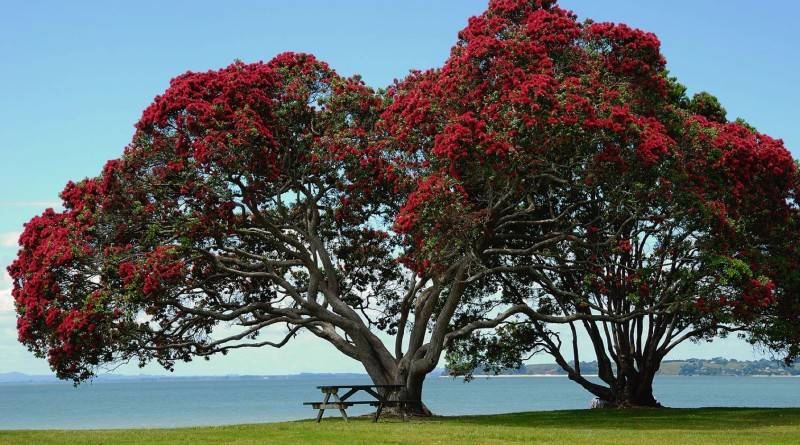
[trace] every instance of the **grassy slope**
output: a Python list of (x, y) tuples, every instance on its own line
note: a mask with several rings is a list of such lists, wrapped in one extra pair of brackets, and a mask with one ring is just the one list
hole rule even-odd
[(515, 443), (580, 445), (585, 444), (713, 444), (726, 445), (749, 444), (797, 444), (800, 439), (800, 409), (752, 409), (706, 408), (623, 411), (601, 410), (559, 411), (414, 420), (408, 423), (390, 420), (374, 424), (367, 419), (356, 419), (347, 424), (337, 418), (326, 418), (319, 424), (309, 421), (266, 424), (176, 429), (48, 431), (0, 431), (0, 443), (5, 444), (222, 444), (350, 444), (511, 444)]

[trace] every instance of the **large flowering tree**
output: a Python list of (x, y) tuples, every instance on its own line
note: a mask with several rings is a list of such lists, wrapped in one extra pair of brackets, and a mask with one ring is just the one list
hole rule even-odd
[[(59, 377), (85, 381), (105, 366), (132, 360), (155, 361), (170, 369), (178, 362), (247, 347), (284, 347), (299, 331), (308, 331), (362, 364), (376, 384), (405, 384), (401, 398), (418, 402), (413, 409), (423, 414), (422, 384), (448, 346), (453, 370), (469, 374), (476, 366), (512, 366), (532, 352), (546, 351), (582, 386), (612, 404), (656, 406), (651, 384), (662, 359), (679, 343), (738, 332), (781, 353), (791, 362), (798, 356), (796, 241), (798, 237), (797, 168), (783, 144), (739, 122), (730, 123), (713, 95), (685, 96), (683, 87), (668, 77), (656, 36), (621, 25), (585, 22), (545, 0), (492, 0), (486, 13), (469, 21), (443, 68), (414, 73), (379, 96), (355, 78), (344, 79), (310, 55), (284, 54), (267, 63), (233, 65), (222, 70), (181, 75), (144, 112), (132, 144), (97, 177), (68, 185), (62, 194), (64, 211), (49, 210), (26, 225), (18, 258), (9, 269), (13, 279), (20, 341), (48, 360)], [(578, 365), (586, 352), (577, 347), (581, 334), (593, 342), (589, 356), (599, 362), (601, 384), (586, 379)]]
[[(714, 97), (704, 93), (688, 99), (682, 86), (668, 77), (655, 35), (612, 23), (578, 22), (573, 14), (543, 0), (493, 0), (484, 14), (471, 20), (442, 69), (415, 74), (392, 90), (393, 102), (386, 114), (389, 144), (402, 152), (419, 186), (399, 213), (398, 230), (406, 235), (408, 263), (443, 269), (457, 263), (468, 263), (474, 301), (455, 317), (458, 322), (480, 319), (484, 314), (471, 311), (475, 304), (524, 314), (487, 335), (478, 332), (451, 347), (450, 365), (455, 372), (469, 373), (478, 366), (512, 366), (527, 354), (542, 351), (551, 354), (572, 379), (613, 406), (657, 406), (651, 386), (662, 359), (681, 341), (712, 339), (735, 331), (786, 352), (789, 360), (796, 358), (797, 306), (791, 277), (797, 272), (790, 243), (795, 238), (797, 172), (793, 159), (782, 143), (741, 123), (730, 123)], [(598, 361), (600, 384), (585, 378), (578, 363), (587, 358)], [(582, 336), (591, 340), (592, 350), (581, 351), (577, 342)]]
[(108, 162), (100, 176), (67, 186), (62, 195), (64, 211), (49, 210), (26, 225), (18, 258), (9, 269), (13, 279), (20, 340), (39, 355), (47, 358), (59, 377), (81, 381), (92, 377), (102, 367), (132, 360), (143, 364), (153, 359), (170, 370), (176, 362), (247, 347), (282, 347), (302, 329), (330, 343), (345, 355), (359, 361), (376, 384), (405, 384), (402, 399), (419, 402), (413, 409), (422, 414), (428, 412), (421, 402), (423, 379), (437, 365), (446, 341), (487, 324), (485, 320), (462, 326), (454, 335), (450, 321), (466, 285), (449, 279), (458, 272), (432, 274), (403, 268), (396, 260), (399, 238), (389, 231), (408, 185), (398, 181), (397, 168), (378, 151), (374, 129), (383, 100), (357, 78), (344, 79), (310, 55), (284, 54), (267, 63), (234, 64), (222, 70), (181, 75), (144, 112), (133, 141), (120, 159)]

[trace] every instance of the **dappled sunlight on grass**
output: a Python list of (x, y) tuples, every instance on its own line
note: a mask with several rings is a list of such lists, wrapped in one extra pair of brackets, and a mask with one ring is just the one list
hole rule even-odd
[(475, 424), (580, 429), (584, 428), (599, 429), (605, 428), (614, 429), (691, 429), (714, 430), (731, 430), (783, 425), (792, 426), (800, 426), (800, 409), (764, 408), (700, 408), (695, 409), (587, 410), (552, 411), (529, 413), (518, 413), (488, 416), (470, 416), (451, 419), (451, 421)]

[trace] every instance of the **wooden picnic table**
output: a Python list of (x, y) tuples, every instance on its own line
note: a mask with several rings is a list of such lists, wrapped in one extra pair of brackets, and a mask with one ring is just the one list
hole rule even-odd
[[(325, 385), (327, 386), (316, 386), (324, 395), (323, 402), (304, 402), (304, 405), (311, 405), (313, 409), (319, 410), (316, 418), (316, 422), (320, 422), (325, 409), (337, 409), (341, 412), (342, 417), (345, 422), (349, 421), (346, 413), (346, 409), (353, 405), (362, 404), (368, 404), (377, 408), (373, 421), (377, 421), (384, 407), (391, 406), (400, 408), (403, 417), (403, 421), (407, 421), (407, 416), (405, 410), (406, 406), (406, 402), (401, 400), (390, 400), (391, 396), (401, 390), (405, 385)], [(351, 396), (360, 392), (365, 393), (371, 398), (367, 400), (352, 400)], [(340, 397), (339, 393), (340, 391), (345, 391)]]

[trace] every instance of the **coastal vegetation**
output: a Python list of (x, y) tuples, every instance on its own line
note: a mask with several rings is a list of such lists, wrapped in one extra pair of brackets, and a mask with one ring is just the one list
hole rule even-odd
[[(751, 361), (741, 361), (734, 359), (717, 358), (709, 359), (697, 359), (693, 358), (684, 360), (667, 360), (663, 361), (657, 375), (666, 376), (800, 376), (800, 365), (787, 366), (781, 361), (763, 359)], [(500, 371), (497, 375), (566, 375), (565, 371), (557, 364), (540, 364), (525, 364), (516, 369), (507, 369)], [(596, 361), (590, 362), (581, 362), (580, 366), (584, 373), (590, 375), (599, 371), (598, 365)]]
[(318, 424), (310, 420), (297, 422), (173, 429), (48, 431), (0, 431), (0, 442), (9, 445), (83, 444), (130, 445), (145, 443), (152, 445), (183, 443), (201, 444), (263, 444), (304, 445), (309, 443), (354, 445), (365, 444), (518, 444), (625, 445), (664, 444), (750, 445), (755, 443), (767, 445), (795, 444), (800, 432), (800, 409), (764, 409), (705, 408), (701, 409), (639, 410), (591, 410), (538, 412), (466, 417), (414, 419), (407, 423), (392, 419), (375, 424), (365, 417), (345, 423), (338, 419), (326, 420)]

